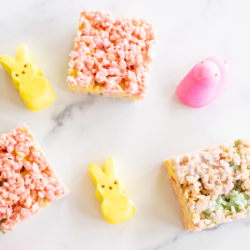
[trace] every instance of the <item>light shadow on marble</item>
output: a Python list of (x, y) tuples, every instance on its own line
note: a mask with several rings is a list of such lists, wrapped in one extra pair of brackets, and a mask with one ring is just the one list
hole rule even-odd
[(168, 223), (178, 227), (184, 230), (184, 224), (182, 220), (182, 215), (180, 207), (177, 199), (168, 176), (167, 170), (164, 164), (162, 164), (160, 168), (160, 171), (158, 175), (158, 182), (156, 187), (154, 199), (151, 203), (155, 204), (159, 203), (159, 200), (162, 200), (161, 204), (158, 205), (153, 208), (152, 206), (152, 211), (154, 215), (158, 217), (158, 219), (166, 221), (166, 223)]
[(68, 35), (63, 38), (60, 38), (58, 42), (55, 42), (55, 44), (61, 43), (59, 42), (62, 40), (68, 39), (66, 45), (62, 46), (64, 47), (64, 52), (58, 55), (57, 72), (56, 72), (58, 77), (55, 83), (58, 87), (64, 91), (70, 92), (69, 91), (69, 89), (68, 84), (66, 80), (69, 75), (68, 70), (69, 70), (69, 66), (68, 63), (69, 63), (71, 58), (69, 55), (72, 50), (73, 50), (74, 44), (73, 46), (73, 41), (76, 35), (75, 35), (77, 29), (77, 25), (74, 31), (75, 32), (70, 32), (75, 34), (74, 35)]
[[(141, 218), (146, 217), (155, 222), (160, 223), (163, 228), (165, 224), (167, 229), (170, 225), (175, 227), (175, 229), (180, 230), (185, 230), (183, 221), (182, 220), (182, 213), (170, 181), (168, 177), (167, 169), (162, 163), (157, 165), (146, 174), (142, 176), (144, 183), (139, 184), (145, 186), (145, 188), (140, 187), (140, 193), (136, 196), (142, 195), (141, 200), (145, 199), (141, 205), (137, 210)], [(150, 185), (150, 190), (146, 185)], [(136, 200), (134, 200), (134, 201), (136, 205)]]
[(72, 199), (74, 209), (78, 210), (77, 212), (88, 216), (92, 219), (103, 220), (103, 215), (102, 217), (100, 206), (101, 204), (99, 200), (97, 200), (95, 193), (96, 188), (94, 184), (93, 184), (89, 174), (87, 166), (85, 166), (80, 174), (78, 173), (74, 178), (77, 180), (81, 180), (79, 181), (81, 182), (77, 181), (78, 187), (74, 189), (74, 195), (75, 197), (73, 201)]

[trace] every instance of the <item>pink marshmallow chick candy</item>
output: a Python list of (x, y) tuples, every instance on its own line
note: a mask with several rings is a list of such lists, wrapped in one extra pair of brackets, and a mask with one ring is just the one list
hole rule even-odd
[(210, 57), (203, 61), (195, 65), (195, 66), (186, 76), (179, 84), (177, 87), (177, 94), (183, 103), (188, 106), (197, 108), (205, 106), (212, 102), (219, 94), (224, 87), (228, 79), (229, 72), (229, 68), (227, 62), (219, 58), (215, 57)]

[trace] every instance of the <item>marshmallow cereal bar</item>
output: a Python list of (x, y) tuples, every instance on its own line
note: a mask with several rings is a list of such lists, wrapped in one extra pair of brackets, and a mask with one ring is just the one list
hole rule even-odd
[(7, 134), (5, 134), (0, 137), (0, 230), (4, 233), (14, 230), (16, 225), (29, 218), (40, 211), (54, 201), (66, 195), (69, 191), (53, 170), (45, 155), (30, 131), (27, 125), (23, 124)]
[(122, 16), (116, 16), (110, 13), (102, 11), (93, 11), (87, 9), (81, 13), (79, 23), (79, 29), (74, 40), (74, 50), (70, 54), (71, 58), (69, 71), (70, 75), (67, 79), (68, 85), (71, 92), (76, 93), (89, 94), (117, 99), (140, 100), (145, 99), (147, 86), (146, 81), (149, 74), (149, 68), (153, 58), (155, 41), (155, 33), (151, 25), (144, 20), (133, 18), (129, 18)]
[(203, 229), (210, 228), (216, 225), (245, 217), (250, 215), (250, 144), (246, 139), (242, 139), (220, 146), (212, 146), (205, 150), (199, 150), (195, 152), (172, 158), (165, 162), (172, 183), (180, 204), (184, 219), (186, 229), (189, 231), (199, 231)]

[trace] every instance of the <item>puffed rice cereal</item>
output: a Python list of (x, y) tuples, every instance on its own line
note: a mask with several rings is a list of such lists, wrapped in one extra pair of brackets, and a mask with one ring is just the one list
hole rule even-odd
[(0, 230), (4, 233), (14, 230), (17, 224), (20, 223), (34, 215), (43, 209), (48, 205), (69, 193), (69, 191), (54, 171), (42, 150), (26, 124), (22, 124), (8, 134), (3, 134), (0, 138)]
[(172, 183), (180, 204), (183, 215), (185, 226), (188, 231), (199, 231), (203, 229), (210, 228), (216, 225), (245, 217), (250, 215), (250, 144), (248, 140), (242, 139), (220, 146), (212, 146), (205, 150), (200, 150), (187, 154), (169, 159), (165, 163)]
[(70, 68), (67, 80), (70, 91), (74, 93), (90, 94), (100, 96), (118, 99), (141, 100), (145, 98), (146, 94), (147, 85), (146, 81), (149, 75), (149, 69), (154, 55), (155, 35), (152, 25), (143, 20), (134, 18), (128, 18), (124, 16), (116, 16), (110, 13), (102, 11), (94, 11), (86, 9), (80, 14), (79, 25), (79, 29), (74, 40), (74, 51), (70, 52), (71, 60), (69, 64)]

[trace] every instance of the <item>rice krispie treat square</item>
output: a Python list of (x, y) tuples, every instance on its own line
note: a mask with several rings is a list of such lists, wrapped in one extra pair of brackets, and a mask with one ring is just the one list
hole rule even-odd
[(216, 225), (238, 219), (250, 215), (250, 144), (246, 139), (242, 139), (220, 146), (212, 146), (205, 150), (199, 150), (195, 152), (172, 158), (165, 162), (171, 180), (180, 204), (184, 219), (186, 229), (189, 231), (199, 231), (203, 229), (210, 228)]
[(7, 134), (5, 134), (0, 137), (0, 230), (4, 233), (14, 230), (17, 224), (29, 218), (43, 209), (51, 203), (61, 198), (70, 192), (54, 171), (42, 150), (32, 134), (31, 133), (27, 125), (23, 124)]
[(79, 29), (74, 40), (74, 45), (75, 49), (70, 54), (71, 58), (69, 71), (70, 75), (67, 79), (68, 84), (71, 92), (76, 93), (89, 94), (118, 99), (141, 100), (145, 98), (147, 86), (146, 81), (149, 75), (149, 69), (154, 53), (155, 37), (155, 33), (151, 25), (144, 20), (133, 18), (129, 18), (122, 16), (116, 16), (110, 13), (102, 11), (93, 11), (87, 9), (81, 13), (79, 23)]

